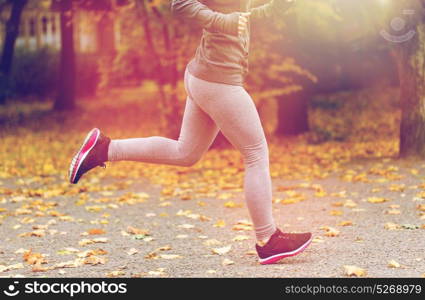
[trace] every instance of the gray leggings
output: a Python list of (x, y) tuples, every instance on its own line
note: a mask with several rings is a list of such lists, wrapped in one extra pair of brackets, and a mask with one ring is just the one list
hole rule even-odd
[(177, 140), (156, 136), (137, 138), (112, 140), (108, 151), (108, 160), (113, 161), (125, 160), (185, 166), (191, 166), (201, 159), (212, 143), (220, 130), (233, 146), (237, 148), (243, 156), (245, 168), (244, 181), (244, 188), (245, 198), (254, 226), (257, 239), (261, 240), (270, 237), (276, 229), (272, 213), (272, 188), (269, 167), (269, 156), (268, 147), (260, 119), (253, 100), (242, 86), (231, 85), (206, 81), (193, 76), (186, 67), (184, 82), (187, 97), (180, 135)]

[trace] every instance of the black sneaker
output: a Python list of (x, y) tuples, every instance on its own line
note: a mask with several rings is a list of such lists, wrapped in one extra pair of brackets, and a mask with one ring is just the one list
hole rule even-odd
[(262, 264), (272, 264), (278, 261), (283, 258), (296, 255), (300, 253), (311, 243), (312, 237), (312, 233), (284, 233), (277, 229), (266, 244), (262, 247), (256, 244), (256, 248), (259, 258), (259, 262)]
[(110, 138), (103, 135), (98, 128), (93, 128), (88, 134), (79, 150), (72, 159), (69, 170), (69, 180), (72, 184), (76, 184), (79, 180), (83, 174), (96, 167), (99, 166), (106, 168), (105, 162), (107, 161), (108, 157), (108, 149), (110, 141)]

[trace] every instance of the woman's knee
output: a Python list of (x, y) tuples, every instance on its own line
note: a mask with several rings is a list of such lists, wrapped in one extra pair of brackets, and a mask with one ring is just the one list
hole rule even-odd
[(199, 151), (189, 150), (181, 150), (177, 153), (179, 153), (178, 160), (177, 158), (178, 165), (183, 166), (189, 167), (195, 165), (201, 158), (203, 153), (197, 152)]
[(267, 143), (268, 142), (264, 139), (259, 142), (242, 147), (242, 150), (241, 150), (243, 157), (245, 165), (249, 167), (252, 166), (262, 164), (269, 164), (269, 152)]

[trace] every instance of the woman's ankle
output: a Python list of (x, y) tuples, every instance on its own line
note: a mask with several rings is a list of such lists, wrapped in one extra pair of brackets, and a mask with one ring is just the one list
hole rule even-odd
[(261, 239), (257, 239), (257, 244), (261, 247), (262, 247), (267, 244), (271, 237), (271, 235), (269, 236)]

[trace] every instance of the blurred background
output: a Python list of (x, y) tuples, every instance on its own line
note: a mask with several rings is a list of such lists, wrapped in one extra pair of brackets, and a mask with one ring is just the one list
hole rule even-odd
[[(60, 136), (75, 146), (87, 130), (95, 125), (114, 138), (156, 135), (178, 138), (186, 95), (183, 86), (183, 73), (200, 40), (201, 28), (171, 15), (170, 0), (0, 0), (0, 129), (3, 141), (40, 134), (42, 140), (53, 140)], [(257, 24), (251, 23), (250, 73), (247, 79), (246, 88), (255, 101), (271, 143), (290, 140), (313, 145), (329, 142), (369, 143), (370, 147), (363, 153), (381, 156), (398, 154), (401, 114), (399, 69), (396, 64), (401, 61), (393, 37), (400, 37), (409, 23), (400, 5), (403, 1), (382, 0), (299, 0), (284, 17)], [(212, 147), (228, 147), (227, 142), (220, 134)], [(404, 1), (405, 8), (418, 7), (420, 0)], [(72, 147), (58, 142), (68, 156)], [(3, 142), (3, 153), (10, 153), (10, 148)], [(265, 4), (266, 0), (253, 1), (254, 6)], [(61, 163), (46, 157), (54, 167)]]

